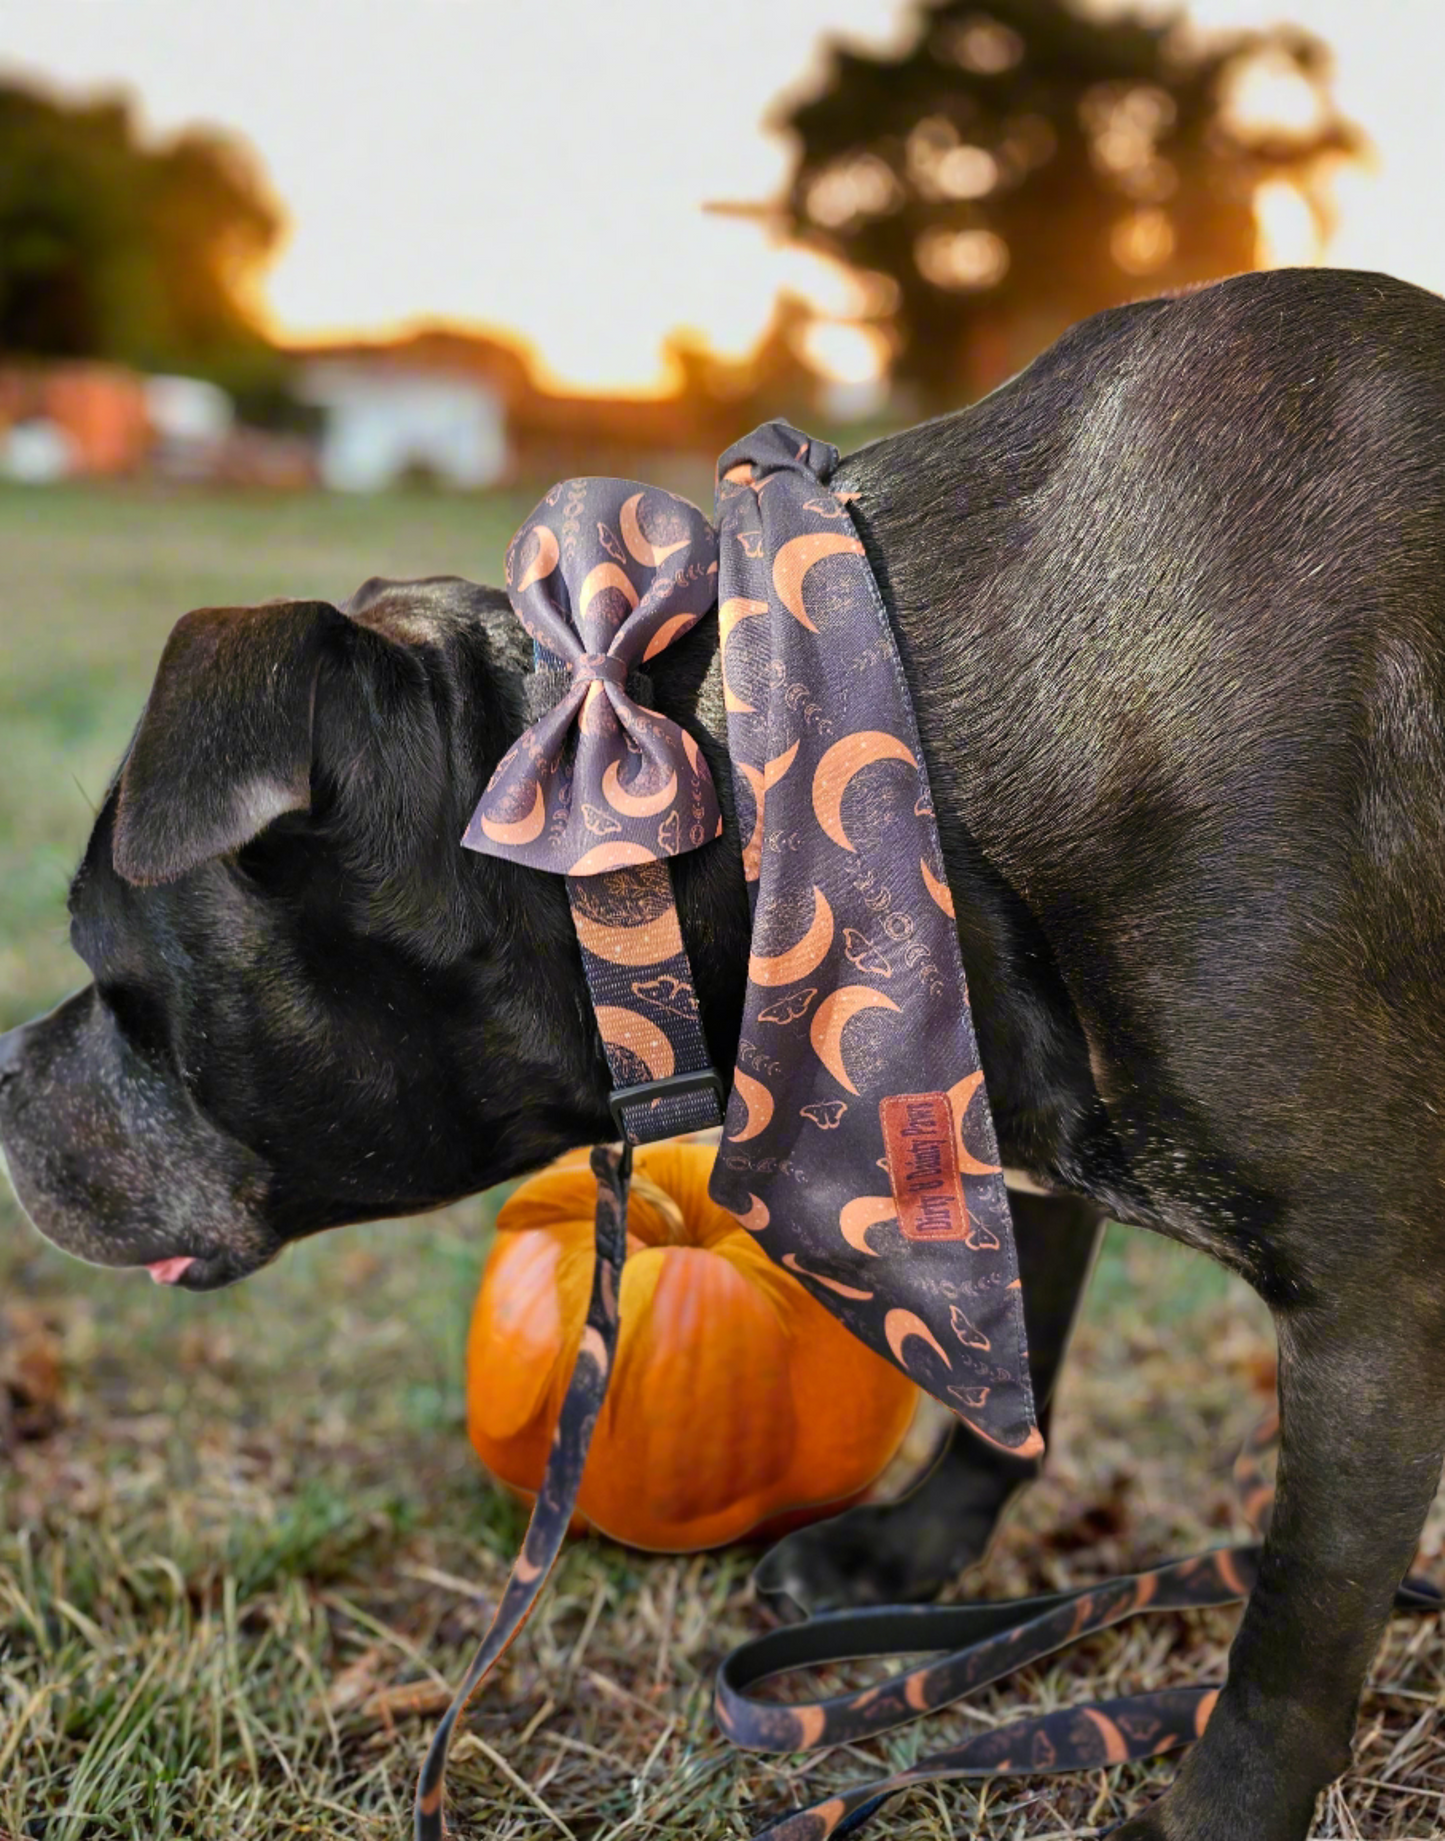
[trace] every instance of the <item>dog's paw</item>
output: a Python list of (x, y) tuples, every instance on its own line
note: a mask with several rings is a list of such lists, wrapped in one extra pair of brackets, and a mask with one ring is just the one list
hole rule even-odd
[(920, 1525), (907, 1502), (859, 1507), (786, 1536), (764, 1555), (753, 1574), (757, 1593), (781, 1617), (788, 1621), (834, 1609), (925, 1601), (982, 1556), (992, 1532), (994, 1515), (980, 1513), (946, 1529), (935, 1524)]

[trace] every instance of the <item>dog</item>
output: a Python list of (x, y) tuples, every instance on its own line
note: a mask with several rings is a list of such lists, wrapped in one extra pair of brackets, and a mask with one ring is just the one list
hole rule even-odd
[[(1030, 1183), (1015, 1199), (1039, 1397), (1047, 1396), (1104, 1214), (1203, 1248), (1256, 1287), (1277, 1323), (1283, 1428), (1277, 1506), (1217, 1709), (1166, 1796), (1117, 1831), (1124, 1841), (1304, 1841), (1321, 1790), (1346, 1766), (1363, 1678), (1440, 1476), (1445, 1413), (1445, 302), (1384, 276), (1307, 269), (1258, 274), (1096, 315), (976, 406), (867, 446), (837, 470), (893, 620), (926, 756), (1003, 1161)], [(527, 721), (528, 643), (497, 590), (437, 579), (367, 583), (345, 605), (291, 602), (187, 614), (168, 642), (145, 713), (96, 823), (70, 895), (71, 937), (93, 980), (50, 1014), (0, 1038), (0, 1137), (18, 1196), (41, 1232), (79, 1257), (199, 1290), (235, 1281), (321, 1228), (444, 1205), (611, 1133), (607, 1075), (560, 879), (460, 850), (457, 841), (491, 769)], [(801, 1607), (923, 1592), (980, 1549), (1001, 1503), (1026, 1474), (968, 1441), (910, 1501), (795, 1535), (763, 1563), (767, 1588)], [(716, 625), (708, 620), (654, 662), (652, 698), (702, 745), (725, 811), (725, 841), (676, 860), (672, 872), (707, 1036), (718, 1068), (734, 1065), (750, 923), (730, 791)]]

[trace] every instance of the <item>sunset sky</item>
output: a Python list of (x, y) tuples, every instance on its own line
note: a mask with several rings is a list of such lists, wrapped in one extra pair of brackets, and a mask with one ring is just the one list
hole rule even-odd
[[(702, 214), (705, 199), (764, 199), (779, 188), (787, 149), (760, 121), (780, 92), (805, 78), (821, 32), (886, 43), (911, 9), (887, 0), (370, 0), (2, 0), (0, 71), (40, 78), (71, 92), (124, 85), (138, 97), (148, 125), (163, 132), (197, 120), (223, 124), (251, 140), (293, 225), (266, 295), (277, 326), (290, 334), (387, 329), (422, 315), (518, 329), (539, 351), (553, 379), (588, 388), (645, 389), (659, 383), (658, 343), (671, 327), (698, 328), (721, 350), (739, 354), (757, 338), (780, 286), (805, 292), (834, 314), (849, 308), (847, 280), (815, 259), (770, 246), (756, 224)], [(1343, 223), (1331, 259), (1391, 271), (1445, 293), (1445, 110), (1440, 106), (1445, 0), (1302, 0), (1280, 9), (1256, 0), (1195, 0), (1191, 13), (1202, 27), (1263, 25), (1282, 15), (1314, 30), (1337, 51), (1339, 104), (1376, 143), (1379, 170), (1342, 188)]]

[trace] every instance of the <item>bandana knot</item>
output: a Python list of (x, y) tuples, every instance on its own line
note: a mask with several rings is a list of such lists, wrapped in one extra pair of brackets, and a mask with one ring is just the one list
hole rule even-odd
[(578, 683), (602, 682), (625, 688), (628, 675), (627, 661), (612, 655), (583, 653), (573, 660), (571, 668), (573, 680)]
[(514, 612), (533, 639), (537, 665), (571, 672), (558, 702), (523, 734), (498, 765), (462, 838), (467, 847), (558, 874), (589, 877), (699, 849), (721, 834), (722, 822), (711, 775), (696, 743), (671, 720), (638, 704), (627, 688), (632, 676), (710, 612), (716, 600), (717, 542), (712, 525), (696, 507), (666, 490), (617, 479), (583, 477), (555, 486), (520, 528), (506, 555), (506, 584)]

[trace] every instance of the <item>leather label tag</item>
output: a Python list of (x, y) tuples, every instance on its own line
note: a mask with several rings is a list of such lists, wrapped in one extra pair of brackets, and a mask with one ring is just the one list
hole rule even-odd
[(888, 1096), (878, 1103), (893, 1196), (903, 1236), (914, 1241), (964, 1240), (968, 1235), (968, 1214), (958, 1166), (957, 1127), (947, 1095), (941, 1091), (921, 1094)]

